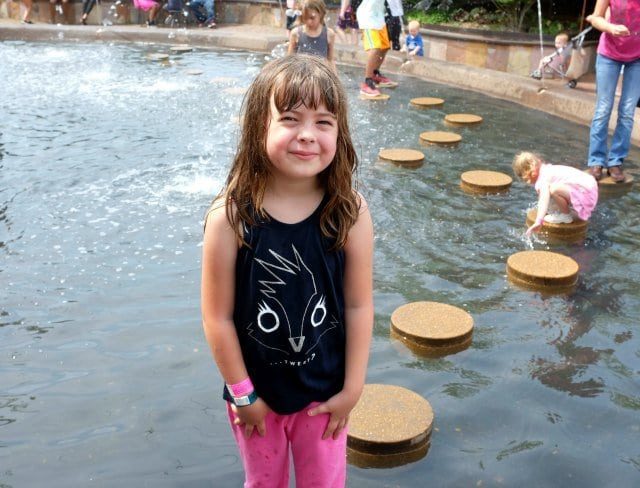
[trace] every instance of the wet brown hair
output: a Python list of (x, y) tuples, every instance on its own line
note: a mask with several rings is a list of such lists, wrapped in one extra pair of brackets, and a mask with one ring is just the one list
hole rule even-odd
[(307, 19), (307, 15), (309, 14), (309, 10), (314, 10), (319, 13), (320, 19), (320, 23), (324, 25), (324, 21), (326, 13), (326, 6), (323, 0), (306, 0), (303, 4), (300, 20), (305, 23)]
[(266, 141), (269, 127), (271, 99), (280, 113), (291, 110), (301, 105), (314, 110), (322, 104), (335, 116), (338, 130), (335, 156), (329, 166), (318, 175), (320, 183), (326, 192), (327, 202), (320, 216), (320, 228), (323, 235), (335, 239), (335, 249), (345, 245), (349, 231), (358, 218), (360, 201), (353, 186), (358, 160), (351, 138), (348, 123), (346, 94), (338, 77), (324, 59), (316, 56), (296, 54), (268, 62), (252, 83), (244, 99), (241, 114), (241, 133), (237, 151), (224, 187), (216, 200), (225, 205), (227, 218), (236, 234), (239, 245), (246, 245), (243, 235), (243, 224), (251, 226), (256, 225), (258, 219), (269, 219), (263, 207), (263, 200), (271, 172), (271, 163), (267, 156)]

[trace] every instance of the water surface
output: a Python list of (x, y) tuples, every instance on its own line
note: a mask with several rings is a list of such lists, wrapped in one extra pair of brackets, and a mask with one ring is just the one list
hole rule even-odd
[[(0, 44), (1, 113), (0, 130), (0, 486), (241, 486), (242, 472), (220, 398), (221, 382), (201, 332), (199, 305), (199, 275), (203, 213), (224, 180), (235, 147), (242, 94), (266, 57), (245, 52), (196, 51), (161, 63), (146, 60), (149, 52), (170, 52), (163, 46), (4, 42)], [(375, 278), (376, 323), (367, 381), (407, 386), (429, 400), (436, 414), (431, 451), (423, 461), (386, 471), (349, 468), (349, 486), (473, 486), (634, 486), (640, 478), (640, 382), (638, 255), (640, 202), (636, 191), (601, 200), (583, 243), (550, 247), (577, 260), (581, 268), (579, 287), (569, 296), (547, 296), (514, 288), (504, 277), (507, 256), (520, 250), (550, 248), (544, 241), (527, 242), (523, 237), (525, 213), (535, 200), (534, 191), (517, 182), (506, 196), (471, 197), (459, 190), (459, 173), (472, 169), (492, 169), (510, 173), (510, 161), (517, 150), (536, 149), (552, 161), (579, 166), (585, 160), (588, 129), (545, 114), (476, 94), (400, 76), (401, 85), (387, 103), (369, 103), (356, 98), (361, 69), (340, 68), (349, 92), (353, 135), (361, 158), (360, 188), (369, 201), (376, 229)], [(388, 338), (390, 315), (396, 307), (413, 300), (441, 301), (469, 310), (477, 325), (470, 349), (441, 359), (421, 359)], [(464, 141), (455, 149), (425, 148), (427, 164), (415, 171), (376, 162), (380, 147), (417, 147), (420, 131), (445, 130), (443, 116), (455, 112), (477, 113), (486, 119), (480, 127), (459, 129)], [(424, 111), (409, 107), (410, 98), (431, 95), (447, 100), (442, 109)], [(633, 171), (640, 160), (640, 152), (634, 148), (626, 166)], [(188, 76), (187, 69), (203, 70), (201, 76)]]

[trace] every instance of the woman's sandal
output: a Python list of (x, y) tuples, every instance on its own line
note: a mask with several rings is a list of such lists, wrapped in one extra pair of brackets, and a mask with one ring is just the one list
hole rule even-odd
[(625, 181), (625, 176), (620, 165), (616, 166), (613, 166), (608, 168), (608, 173), (612, 180), (617, 183), (621, 183)]
[(603, 167), (601, 166), (594, 166), (590, 167), (589, 172), (596, 180), (597, 181), (601, 180), (603, 176)]

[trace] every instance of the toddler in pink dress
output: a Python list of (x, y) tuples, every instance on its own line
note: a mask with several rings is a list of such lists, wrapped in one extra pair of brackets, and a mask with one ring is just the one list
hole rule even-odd
[[(539, 231), (543, 222), (554, 223), (572, 223), (575, 216), (582, 220), (588, 220), (597, 203), (598, 197), (598, 185), (593, 176), (570, 166), (548, 164), (537, 154), (529, 152), (521, 152), (514, 157), (513, 168), (515, 175), (524, 181), (533, 185), (538, 194), (537, 217), (533, 225), (527, 229), (526, 235)], [(557, 212), (547, 213), (551, 202), (557, 207)]]

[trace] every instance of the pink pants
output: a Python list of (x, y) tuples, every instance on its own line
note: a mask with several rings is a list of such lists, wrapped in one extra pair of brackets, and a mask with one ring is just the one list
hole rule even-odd
[(296, 483), (297, 488), (313, 487), (324, 488), (344, 488), (346, 479), (346, 449), (347, 429), (343, 430), (336, 441), (332, 438), (321, 440), (329, 420), (329, 414), (322, 414), (310, 417), (306, 411), (319, 403), (313, 403), (298, 412), (288, 415), (280, 415), (270, 411), (265, 420), (266, 435), (262, 438), (255, 429), (250, 438), (246, 439), (243, 426), (233, 425), (233, 413), (227, 403), (227, 409), (234, 436), (238, 445), (245, 472), (245, 488), (289, 488), (289, 446), (292, 452)]

